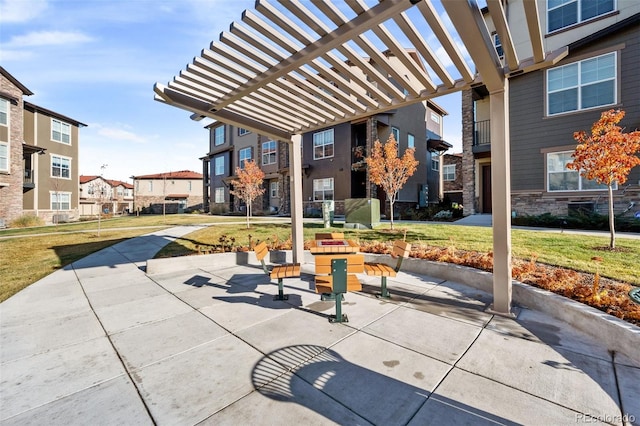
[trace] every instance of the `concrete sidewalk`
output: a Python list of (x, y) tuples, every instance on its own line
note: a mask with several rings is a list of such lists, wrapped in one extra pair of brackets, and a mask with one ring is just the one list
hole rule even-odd
[[(167, 260), (165, 266), (146, 272), (147, 261), (166, 243), (193, 231), (196, 227), (178, 227), (135, 238), (95, 253), (47, 277), (0, 304), (0, 424), (119, 424), (381, 424), (521, 424), (548, 425), (585, 423), (640, 424), (640, 364), (632, 357), (609, 352), (607, 347), (571, 326), (535, 309), (519, 309), (517, 320), (496, 316), (484, 311), (492, 300), (489, 294), (458, 282), (416, 273), (401, 273), (388, 284), (394, 298), (387, 302), (374, 297), (380, 280), (362, 275), (364, 292), (347, 294), (342, 307), (350, 322), (330, 325), (326, 315), (334, 313), (334, 303), (321, 301), (313, 289), (313, 263), (304, 263), (302, 278), (284, 280), (289, 301), (272, 301), (277, 289), (256, 264), (253, 252)], [(629, 349), (637, 352), (640, 339)]]

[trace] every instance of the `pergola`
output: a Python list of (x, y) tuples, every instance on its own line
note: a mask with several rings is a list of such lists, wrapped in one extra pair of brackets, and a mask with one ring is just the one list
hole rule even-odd
[[(508, 77), (550, 66), (566, 56), (566, 49), (555, 52), (544, 52), (536, 0), (522, 0), (532, 58), (519, 59), (501, 0), (486, 0), (490, 15), (504, 50), (505, 64), (501, 63), (481, 11), (475, 0), (440, 0), (442, 9), (454, 27), (448, 26), (430, 0), (380, 0), (370, 4), (362, 0), (313, 0), (309, 3), (298, 0), (280, 0), (276, 3), (258, 0), (254, 10), (244, 11), (240, 22), (236, 22), (166, 85), (155, 83), (155, 100), (193, 112), (192, 119), (197, 120), (207, 117), (289, 143), (290, 163), (293, 259), (297, 262), (303, 259), (301, 148), (302, 134), (346, 122), (351, 122), (379, 113), (481, 85), (490, 93), (494, 270), (493, 280), (494, 312), (506, 315), (511, 313), (511, 232)], [(390, 54), (397, 58), (392, 67)], [(462, 53), (467, 51), (471, 65)]]

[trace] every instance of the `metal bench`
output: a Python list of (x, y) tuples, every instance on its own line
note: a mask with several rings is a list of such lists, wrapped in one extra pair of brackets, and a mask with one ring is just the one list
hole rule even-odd
[(288, 300), (288, 295), (284, 295), (283, 284), (283, 278), (300, 277), (300, 263), (290, 264), (285, 264), (273, 265), (271, 270), (269, 270), (264, 260), (264, 259), (269, 252), (268, 247), (264, 241), (253, 247), (257, 258), (261, 263), (265, 274), (269, 275), (271, 279), (278, 279), (278, 295), (274, 296), (273, 300)]
[(394, 241), (391, 257), (398, 258), (397, 265), (393, 268), (386, 264), (382, 263), (366, 263), (364, 266), (364, 270), (367, 275), (377, 276), (381, 276), (381, 292), (380, 297), (385, 298), (390, 298), (390, 295), (387, 289), (387, 277), (395, 277), (400, 270), (403, 260), (408, 257), (411, 249), (411, 244), (401, 240)]

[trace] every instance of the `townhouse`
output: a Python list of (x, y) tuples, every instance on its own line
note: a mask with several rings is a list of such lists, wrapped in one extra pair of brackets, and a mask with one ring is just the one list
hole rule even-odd
[[(633, 0), (575, 0), (569, 1), (537, 0), (545, 51), (552, 51), (566, 47), (568, 54), (553, 67), (510, 77), (509, 85), (511, 162), (511, 206), (514, 215), (532, 215), (546, 213), (564, 215), (576, 210), (607, 212), (607, 188), (588, 180), (566, 167), (576, 146), (572, 133), (581, 130), (588, 131), (603, 111), (620, 108), (627, 112), (621, 125), (629, 131), (640, 128), (640, 77), (636, 71), (640, 60), (640, 2)], [(491, 141), (488, 91), (481, 85), (462, 93), (463, 150), (462, 164), (464, 185), (463, 194), (464, 214), (491, 213)], [(515, 48), (521, 58), (531, 57), (527, 48), (523, 7), (523, 0), (505, 1), (506, 15), (512, 29)], [(621, 212), (640, 197), (640, 167), (631, 170), (627, 184), (614, 187), (615, 212)], [(494, 33), (494, 42), (498, 55), (502, 56), (502, 44)], [(490, 15), (484, 10), (487, 27), (493, 28)]]
[(184, 171), (168, 172), (136, 176), (132, 176), (133, 182), (133, 209), (137, 212), (155, 214), (170, 214), (191, 212), (203, 209), (203, 175), (194, 171), (182, 170)]
[(80, 185), (80, 217), (96, 217), (101, 210), (103, 214), (118, 214), (129, 213), (133, 211), (133, 185), (123, 181), (106, 179), (101, 176), (90, 175), (88, 176), (82, 175), (79, 177)]

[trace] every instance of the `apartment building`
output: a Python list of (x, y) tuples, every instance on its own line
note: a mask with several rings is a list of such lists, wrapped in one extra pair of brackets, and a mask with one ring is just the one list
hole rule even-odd
[(0, 68), (0, 226), (8, 226), (11, 221), (25, 214), (38, 216), (48, 223), (54, 223), (71, 221), (79, 219), (79, 154), (79, 128), (87, 126), (76, 120), (53, 111), (25, 101), (22, 97), (34, 94), (1, 66)]
[(82, 175), (79, 177), (80, 185), (80, 216), (85, 217), (96, 217), (101, 210), (103, 214), (119, 214), (128, 213), (133, 211), (133, 185), (123, 181), (106, 179), (101, 176), (96, 176), (92, 175), (86, 176)]
[[(543, 28), (543, 41), (545, 52), (567, 47), (569, 53), (553, 67), (511, 77), (509, 82), (512, 210), (517, 214), (566, 214), (575, 209), (591, 209), (607, 214), (607, 188), (588, 180), (566, 167), (576, 146), (573, 133), (580, 130), (588, 131), (603, 111), (620, 108), (626, 111), (626, 118), (619, 124), (629, 130), (640, 128), (640, 77), (636, 71), (640, 60), (640, 2), (633, 0), (576, 0), (564, 2), (537, 0), (540, 20)], [(491, 142), (488, 92), (483, 85), (462, 93), (464, 214), (491, 213)], [(524, 47), (526, 38), (522, 0), (505, 1), (506, 13), (511, 28), (517, 30), (513, 35), (516, 51), (522, 60), (532, 55)], [(631, 170), (627, 184), (614, 187), (615, 212), (620, 212), (640, 198), (640, 167)], [(502, 48), (498, 36), (493, 36), (498, 55), (502, 56)], [(493, 28), (488, 10), (484, 9), (487, 26)]]
[[(369, 154), (375, 141), (385, 142), (391, 133), (398, 142), (400, 154), (409, 147), (415, 148), (415, 155), (420, 164), (418, 169), (403, 188), (398, 196), (395, 211), (400, 212), (405, 208), (425, 207), (430, 203), (437, 203), (442, 197), (440, 155), (452, 146), (442, 139), (443, 131), (443, 117), (448, 113), (433, 101), (426, 101), (383, 113), (375, 114), (357, 122), (341, 124), (305, 134), (302, 139), (303, 207), (307, 214), (318, 213), (324, 200), (333, 200), (336, 214), (343, 213), (345, 198), (379, 198), (381, 207), (387, 208), (386, 194), (370, 182), (364, 160)], [(209, 125), (209, 152), (202, 159), (205, 190), (205, 203), (213, 214), (244, 210), (244, 205), (231, 194), (235, 169), (248, 159), (256, 161), (265, 173), (265, 194), (253, 207), (253, 211), (289, 214), (289, 152), (287, 143), (275, 141), (242, 129), (216, 122)], [(412, 51), (407, 53), (419, 63), (417, 55)], [(391, 61), (397, 59), (389, 52), (385, 52)]]
[(133, 209), (138, 212), (153, 214), (167, 214), (184, 213), (203, 209), (203, 175), (194, 171), (183, 170), (185, 171), (167, 172), (136, 176), (132, 176), (133, 182)]

